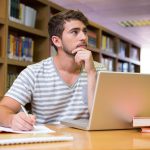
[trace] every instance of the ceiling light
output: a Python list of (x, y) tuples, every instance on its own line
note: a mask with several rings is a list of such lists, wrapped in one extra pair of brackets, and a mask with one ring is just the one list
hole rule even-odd
[(149, 26), (150, 24), (150, 20), (126, 20), (128, 21), (123, 21), (119, 22), (119, 26), (120, 25), (123, 27), (136, 27)]

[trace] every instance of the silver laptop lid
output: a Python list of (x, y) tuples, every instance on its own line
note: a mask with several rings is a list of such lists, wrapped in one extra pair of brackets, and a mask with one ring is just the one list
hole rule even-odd
[(119, 129), (125, 129), (132, 128), (132, 118), (135, 116), (150, 116), (150, 75), (148, 74), (133, 73), (111, 72), (100, 72), (98, 75), (93, 104), (89, 122), (89, 130), (98, 130)]

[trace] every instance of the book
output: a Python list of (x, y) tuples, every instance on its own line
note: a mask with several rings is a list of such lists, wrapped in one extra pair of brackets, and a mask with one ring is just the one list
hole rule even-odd
[(25, 6), (25, 17), (24, 21), (26, 21), (24, 23), (26, 26), (33, 27), (34, 29), (35, 25), (37, 11), (31, 7), (27, 6)]
[(141, 130), (142, 133), (150, 133), (150, 127), (142, 127)]
[(97, 33), (93, 31), (88, 29), (88, 33), (87, 31), (88, 37), (88, 45), (95, 48), (97, 47)]
[(148, 127), (149, 126), (150, 128), (150, 117), (134, 117), (133, 120), (133, 127)]
[(138, 52), (139, 51), (138, 48), (132, 47), (130, 51), (130, 58), (135, 60), (139, 61), (139, 57)]
[(72, 141), (73, 139), (74, 138), (70, 135), (62, 135), (50, 133), (48, 133), (42, 134), (39, 133), (35, 134), (10, 134), (12, 135), (8, 134), (5, 134), (1, 136), (0, 137), (0, 145), (7, 145), (20, 144), (35, 143), (46, 143), (51, 142), (66, 141)]

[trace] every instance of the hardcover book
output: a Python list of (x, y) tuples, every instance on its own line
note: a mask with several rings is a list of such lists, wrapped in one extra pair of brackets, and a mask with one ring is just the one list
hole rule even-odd
[(133, 127), (146, 127), (150, 126), (150, 117), (134, 117), (133, 120)]

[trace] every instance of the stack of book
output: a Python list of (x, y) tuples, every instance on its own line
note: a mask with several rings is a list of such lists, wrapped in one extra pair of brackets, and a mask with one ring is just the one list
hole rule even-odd
[(18, 0), (9, 0), (9, 9), (8, 11), (9, 15), (9, 19), (12, 21), (23, 24), (27, 26), (32, 27), (34, 28), (35, 26), (36, 16), (37, 12), (34, 8), (24, 5), (26, 4), (20, 3), (20, 1)]
[(150, 133), (150, 117), (134, 117), (133, 120), (133, 127), (140, 127), (141, 128), (141, 132)]

